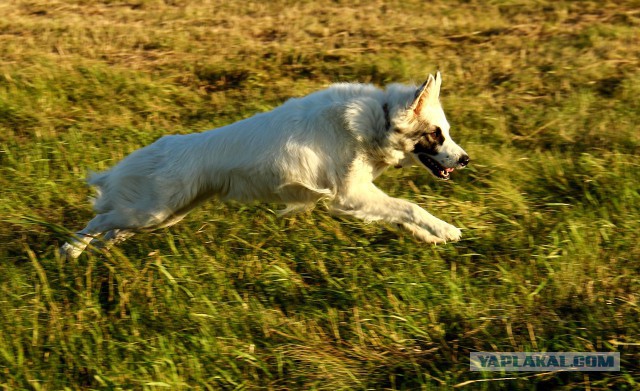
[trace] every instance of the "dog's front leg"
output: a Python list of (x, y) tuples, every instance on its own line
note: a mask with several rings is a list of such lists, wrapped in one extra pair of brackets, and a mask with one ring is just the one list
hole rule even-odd
[(457, 228), (435, 217), (417, 205), (405, 200), (390, 197), (372, 184), (365, 186), (361, 186), (345, 195), (338, 195), (329, 206), (331, 211), (338, 214), (349, 215), (367, 221), (385, 221), (390, 223), (397, 224), (410, 232), (418, 239), (430, 243), (440, 243), (459, 240), (462, 232)]

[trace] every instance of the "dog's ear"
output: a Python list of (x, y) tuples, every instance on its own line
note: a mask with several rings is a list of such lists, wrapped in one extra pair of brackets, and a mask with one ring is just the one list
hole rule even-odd
[(416, 92), (414, 101), (411, 106), (412, 111), (417, 115), (419, 115), (421, 111), (423, 104), (430, 100), (437, 101), (439, 97), (440, 88), (441, 84), (441, 76), (438, 71), (435, 78), (430, 74), (428, 78)]
[(435, 77), (436, 86), (437, 94), (437, 98), (439, 97), (439, 93), (441, 88), (442, 81), (442, 77), (439, 71), (437, 71)]

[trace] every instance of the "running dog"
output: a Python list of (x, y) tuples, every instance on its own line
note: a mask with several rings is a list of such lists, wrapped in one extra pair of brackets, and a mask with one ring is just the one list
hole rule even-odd
[(439, 101), (441, 78), (439, 71), (419, 87), (391, 84), (383, 90), (369, 84), (339, 83), (301, 98), (292, 98), (276, 109), (217, 129), (194, 134), (165, 136), (126, 157), (110, 170), (92, 175), (87, 182), (98, 189), (93, 207), (98, 215), (59, 249), (63, 257), (77, 258), (88, 245), (106, 249), (140, 231), (170, 226), (180, 221), (190, 210), (210, 198), (245, 202), (258, 201), (285, 204), (284, 213), (311, 208), (322, 200), (330, 212), (369, 221), (383, 221), (401, 226), (419, 240), (429, 243), (441, 243), (460, 240), (461, 234), (459, 229), (435, 217), (417, 205), (405, 200), (390, 197), (374, 185), (373, 181), (389, 167), (403, 167), (416, 163), (424, 167), (437, 178), (447, 180), (454, 169), (466, 167), (470, 160), (466, 152), (451, 139), (449, 132), (450, 127)]

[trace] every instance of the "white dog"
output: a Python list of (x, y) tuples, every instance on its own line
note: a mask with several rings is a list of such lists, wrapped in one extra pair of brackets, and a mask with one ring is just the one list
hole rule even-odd
[(381, 90), (371, 85), (340, 83), (302, 98), (291, 99), (278, 108), (218, 129), (194, 134), (165, 136), (150, 145), (132, 153), (109, 171), (95, 174), (87, 181), (99, 190), (94, 206), (97, 216), (60, 249), (63, 257), (78, 257), (88, 244), (106, 248), (140, 231), (170, 226), (178, 222), (192, 209), (209, 198), (247, 202), (255, 200), (285, 204), (285, 212), (309, 208), (323, 199), (329, 211), (369, 221), (383, 221), (399, 225), (424, 242), (439, 243), (458, 240), (462, 235), (459, 229), (433, 216), (413, 203), (388, 196), (372, 183), (389, 166), (403, 167), (418, 162), (438, 178), (447, 179), (454, 168), (461, 168), (469, 164), (469, 156), (449, 136), (449, 126), (439, 101), (441, 77), (438, 72), (418, 88), (393, 84)]

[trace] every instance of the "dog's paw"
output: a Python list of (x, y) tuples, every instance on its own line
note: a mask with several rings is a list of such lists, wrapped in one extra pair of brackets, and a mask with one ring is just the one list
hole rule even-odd
[(409, 223), (402, 223), (398, 226), (403, 228), (410, 232), (416, 239), (422, 241), (426, 243), (435, 244), (440, 244), (445, 242), (443, 239), (437, 236), (433, 235), (430, 231), (423, 228), (417, 225)]
[(79, 247), (69, 243), (63, 243), (65, 244), (60, 247), (59, 252), (60, 258), (64, 260), (69, 260), (73, 259), (78, 258), (83, 251), (85, 246)]
[(461, 239), (462, 233), (460, 229), (448, 223), (444, 223), (437, 227), (434, 233), (436, 236), (442, 239), (446, 242), (453, 241), (457, 241)]

